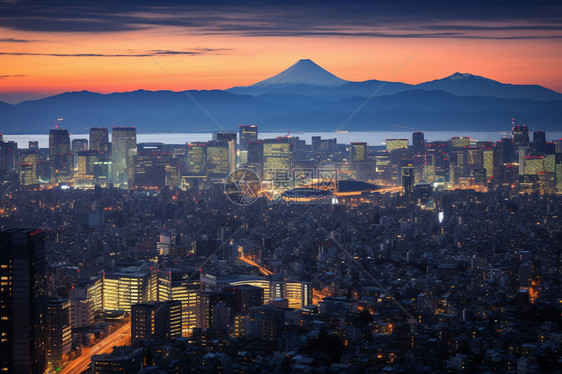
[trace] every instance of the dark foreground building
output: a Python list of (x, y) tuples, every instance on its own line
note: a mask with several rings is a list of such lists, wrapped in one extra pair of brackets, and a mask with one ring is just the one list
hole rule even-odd
[(11, 229), (0, 232), (0, 277), (1, 281), (0, 290), (0, 372), (19, 373), (43, 373), (46, 368), (45, 327), (45, 320), (47, 301), (44, 248), (44, 234), (40, 231), (21, 229)]

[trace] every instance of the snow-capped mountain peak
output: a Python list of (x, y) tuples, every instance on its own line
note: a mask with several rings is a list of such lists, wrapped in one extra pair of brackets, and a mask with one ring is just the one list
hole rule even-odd
[(251, 86), (252, 87), (282, 86), (298, 84), (320, 86), (338, 86), (349, 82), (334, 75), (321, 67), (309, 59), (301, 59), (289, 68), (278, 74), (272, 77), (259, 82)]

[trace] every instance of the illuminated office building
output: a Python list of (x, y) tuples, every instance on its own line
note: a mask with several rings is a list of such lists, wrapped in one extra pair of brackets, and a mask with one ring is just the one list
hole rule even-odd
[(240, 151), (248, 151), (248, 143), (258, 142), (258, 125), (240, 125), (239, 128), (239, 135)]
[(498, 151), (494, 147), (490, 149), (485, 149), (482, 151), (483, 159), (483, 167), (486, 171), (487, 179), (491, 179), (495, 178), (497, 172), (498, 164)]
[(470, 146), (470, 137), (468, 136), (464, 137), (452, 137), (451, 140), (451, 147), (454, 148), (465, 148)]
[(136, 127), (114, 127), (112, 131), (112, 181), (115, 185), (123, 188), (133, 184), (134, 174), (134, 157), (137, 152)]
[(171, 300), (175, 300), (181, 302), (181, 312), (182, 336), (189, 336), (197, 326), (197, 312), (198, 294), (203, 288), (200, 275), (187, 271), (174, 270), (167, 272), (160, 272), (158, 278), (158, 301)]
[(39, 231), (19, 229), (0, 231), (0, 372), (42, 374), (46, 368), (45, 321), (48, 301), (45, 259), (44, 238), (43, 232)]
[(206, 143), (188, 143), (186, 153), (187, 169), (186, 173), (188, 177), (205, 177), (207, 173), (206, 164)]
[(94, 167), (95, 163), (100, 162), (102, 156), (100, 152), (98, 151), (85, 150), (77, 153), (77, 175), (74, 177), (77, 179), (86, 179), (93, 180), (94, 176)]
[(408, 139), (386, 139), (386, 151), (392, 151), (402, 149), (408, 149)]
[(210, 178), (225, 178), (229, 174), (230, 170), (230, 152), (231, 144), (224, 142), (215, 141), (211, 141), (207, 143), (206, 150), (206, 164), (207, 176)]
[(479, 147), (470, 147), (466, 149), (466, 167), (468, 168), (467, 173), (471, 175), (474, 170), (483, 168), (483, 149)]
[(181, 337), (182, 329), (182, 323), (181, 302), (169, 300), (162, 302), (153, 302), (136, 304), (131, 307), (131, 336), (133, 343), (142, 343), (145, 339), (153, 337), (160, 338), (171, 339)]
[(264, 179), (269, 180), (282, 180), (288, 182), (290, 181), (291, 161), (292, 161), (291, 152), (291, 147), (290, 138), (279, 138), (275, 139), (265, 139), (263, 145), (263, 169)]
[(237, 136), (236, 132), (229, 132), (223, 131), (225, 132), (217, 132), (213, 133), (213, 141), (223, 142), (228, 144), (228, 153), (229, 173), (235, 170), (236, 166), (237, 146)]
[(38, 151), (39, 149), (39, 142), (37, 141), (29, 141), (28, 144), (29, 151)]
[(544, 157), (542, 156), (527, 156), (525, 158), (524, 157), (523, 174), (530, 175), (537, 175), (545, 171), (544, 168)]
[(109, 155), (109, 142), (108, 129), (104, 127), (97, 128), (90, 128), (90, 132), (89, 136), (90, 142), (90, 150), (97, 151), (105, 155)]
[(151, 273), (147, 272), (139, 273), (106, 273), (103, 280), (103, 311), (121, 311), (130, 312), (132, 305), (152, 301), (151, 292), (150, 294), (152, 280)]
[(70, 351), (72, 347), (71, 322), (70, 313), (70, 299), (49, 298), (46, 316), (46, 339), (47, 357), (48, 361), (55, 369), (59, 367), (63, 359)]
[(556, 153), (555, 156), (555, 190), (556, 194), (562, 194), (562, 153)]
[(37, 172), (37, 167), (39, 159), (39, 155), (35, 152), (29, 152), (29, 151), (21, 155), (20, 172), (20, 181), (22, 185), (33, 185), (38, 183)]
[(77, 153), (79, 152), (88, 150), (88, 140), (86, 139), (73, 139), (71, 142), (71, 149), (73, 154), (74, 160), (74, 166), (72, 167), (76, 168), (77, 166)]
[(352, 163), (355, 162), (365, 161), (367, 153), (367, 143), (365, 142), (351, 142), (350, 153), (350, 160)]
[(291, 308), (299, 309), (312, 304), (312, 287), (310, 283), (306, 282), (282, 281), (272, 281), (270, 289), (270, 300), (278, 299), (280, 298), (288, 300), (290, 309)]

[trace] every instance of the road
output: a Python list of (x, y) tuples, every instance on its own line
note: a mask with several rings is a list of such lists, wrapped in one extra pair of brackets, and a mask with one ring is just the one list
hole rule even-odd
[(118, 346), (129, 345), (130, 343), (131, 324), (130, 321), (109, 335), (104, 339), (89, 349), (85, 348), (81, 356), (72, 361), (59, 372), (59, 374), (79, 374), (86, 370), (90, 366), (91, 358), (95, 355), (111, 352), (114, 346)]

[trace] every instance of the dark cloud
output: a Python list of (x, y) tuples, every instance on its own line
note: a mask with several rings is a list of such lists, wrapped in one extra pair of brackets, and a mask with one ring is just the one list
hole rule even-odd
[(21, 39), (7, 38), (0, 38), (0, 42), (18, 43), (25, 43), (32, 42), (32, 40)]
[(204, 48), (202, 49), (197, 49), (186, 51), (162, 50), (151, 50), (142, 52), (120, 53), (111, 54), (103, 53), (46, 53), (24, 52), (0, 52), (0, 55), (25, 56), (40, 56), (63, 57), (149, 57), (154, 56), (177, 55), (191, 55), (193, 56), (209, 54), (218, 54), (228, 49), (214, 49)]
[(207, 34), (229, 34), (249, 36), (311, 36), (328, 37), (333, 36), (411, 38), (486, 38), (507, 39), (562, 38), (562, 2), (556, 0), (536, 1), (475, 0), (468, 2), (457, 2), (441, 0), (425, 1), (414, 0), (372, 1), (315, 0), (255, 1), (198, 0), (182, 1), (164, 0), (160, 1), (134, 0), (115, 1), (101, 0), (95, 2), (79, 0), (71, 1), (55, 0), (47, 1), (21, 1), (0, 2), (0, 25), (16, 30), (55, 32), (94, 32), (103, 33), (147, 29), (163, 26), (183, 27), (188, 33)]
[(17, 77), (26, 77), (26, 75), (17, 74), (15, 75), (0, 75), (0, 79), (10, 78)]

